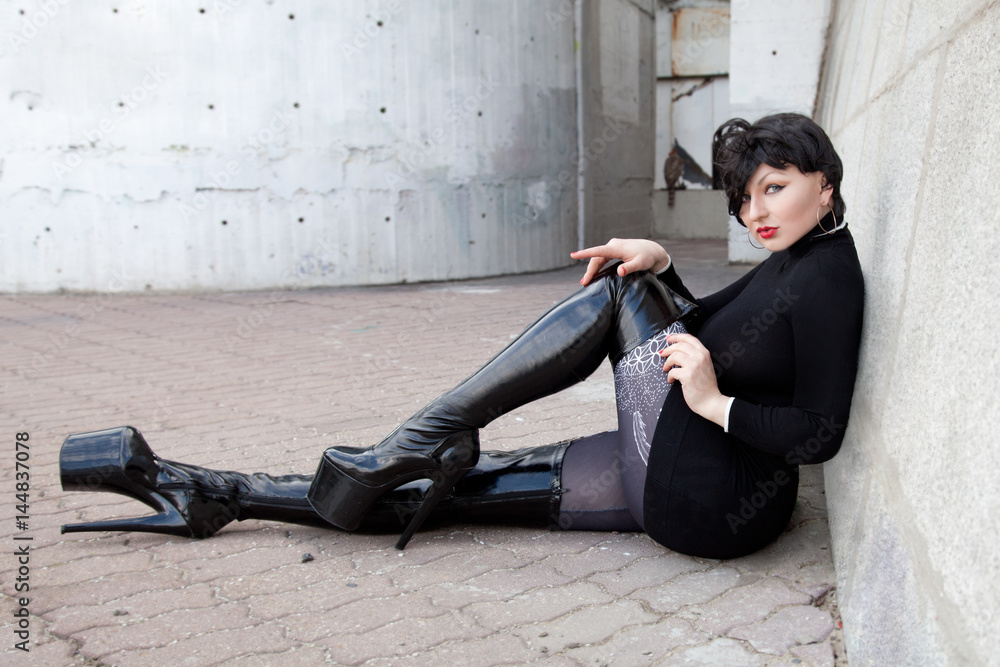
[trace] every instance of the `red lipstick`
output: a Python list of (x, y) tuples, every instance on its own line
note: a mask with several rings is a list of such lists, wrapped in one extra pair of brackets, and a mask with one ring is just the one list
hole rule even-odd
[(761, 227), (757, 229), (758, 236), (762, 239), (768, 239), (772, 237), (776, 232), (778, 228), (770, 227)]

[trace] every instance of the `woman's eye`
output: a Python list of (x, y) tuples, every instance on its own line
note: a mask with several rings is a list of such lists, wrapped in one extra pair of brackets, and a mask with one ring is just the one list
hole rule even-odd
[(771, 193), (779, 191), (784, 187), (776, 184), (767, 185), (766, 192)]
[(742, 197), (742, 202), (746, 203), (750, 201), (750, 195), (746, 194), (743, 194)]

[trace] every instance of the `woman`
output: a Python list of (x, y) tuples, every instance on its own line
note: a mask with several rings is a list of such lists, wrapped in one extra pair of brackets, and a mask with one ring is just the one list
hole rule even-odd
[[(751, 553), (774, 539), (786, 526), (797, 496), (798, 464), (828, 461), (840, 448), (850, 408), (862, 322), (863, 281), (839, 190), (843, 166), (824, 131), (804, 115), (779, 113), (751, 124), (735, 118), (717, 131), (718, 159), (730, 211), (747, 229), (747, 236), (774, 254), (730, 286), (699, 301), (685, 288), (664, 248), (648, 240), (616, 240), (571, 255), (590, 261), (580, 290), (550, 310), (476, 373), (426, 406), (377, 445), (367, 449), (332, 447), (325, 452), (316, 475), (275, 476), (216, 471), (157, 459), (136, 430), (126, 427), (68, 437), (60, 459), (63, 489), (116, 491), (140, 499), (159, 511), (154, 517), (65, 526), (64, 531), (140, 530), (207, 538), (230, 521), (251, 518), (304, 522), (325, 521), (345, 530), (405, 530), (396, 547), (401, 549), (425, 520), (553, 524), (565, 529), (642, 530), (672, 550), (703, 557), (729, 558)], [(614, 366), (619, 423), (618, 431), (516, 452), (479, 452), (478, 430), (503, 413), (583, 380), (607, 357)]]

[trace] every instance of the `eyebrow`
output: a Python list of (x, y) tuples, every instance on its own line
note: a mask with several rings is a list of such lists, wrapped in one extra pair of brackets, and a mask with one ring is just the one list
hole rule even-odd
[(767, 172), (757, 181), (756, 185), (758, 186), (766, 179), (770, 176), (776, 173), (780, 173), (779, 170), (772, 169), (772, 170)]

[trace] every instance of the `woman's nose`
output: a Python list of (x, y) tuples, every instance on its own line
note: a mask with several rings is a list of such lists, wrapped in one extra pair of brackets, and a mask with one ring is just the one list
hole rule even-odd
[(758, 198), (751, 198), (744, 208), (746, 213), (741, 216), (745, 222), (753, 221), (756, 222), (766, 215), (766, 211)]

